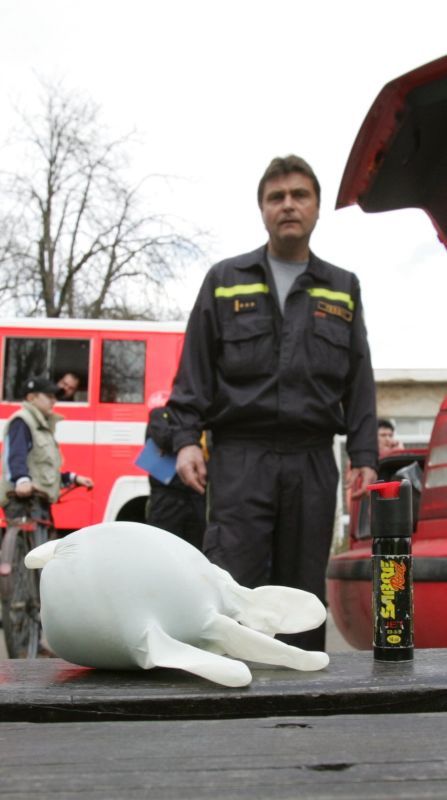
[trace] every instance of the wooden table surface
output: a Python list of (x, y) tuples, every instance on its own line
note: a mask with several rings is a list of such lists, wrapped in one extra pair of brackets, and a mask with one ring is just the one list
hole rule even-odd
[(197, 719), (277, 716), (295, 714), (397, 713), (447, 711), (447, 650), (417, 650), (414, 662), (396, 663), (375, 662), (370, 651), (334, 654), (327, 669), (317, 672), (299, 672), (283, 668), (262, 668), (252, 665), (253, 681), (250, 686), (236, 689), (222, 687), (184, 672), (166, 669), (130, 672), (110, 672), (79, 668), (59, 659), (13, 660), (0, 662), (0, 721), (51, 722), (140, 719)]
[(233, 800), (330, 800), (338, 798), (358, 800), (447, 798), (447, 713), (431, 714), (302, 716), (228, 720), (196, 720), (46, 724), (4, 723), (0, 726), (0, 776), (2, 800), (40, 800), (45, 798), (99, 800)]
[(328, 669), (318, 673), (298, 673), (290, 670), (253, 667), (253, 684), (243, 689), (227, 689), (178, 671), (164, 670), (117, 673), (81, 669), (58, 659), (0, 662), (0, 790), (2, 800), (79, 799), (221, 800), (317, 800), (343, 798), (414, 800), (447, 797), (447, 650), (417, 650), (414, 661), (402, 665), (374, 662), (370, 652), (334, 654)]

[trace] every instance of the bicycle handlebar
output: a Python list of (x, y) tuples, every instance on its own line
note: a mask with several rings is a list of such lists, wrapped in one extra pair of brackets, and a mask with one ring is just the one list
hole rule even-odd
[(43, 491), (36, 488), (33, 488), (32, 492), (28, 495), (19, 495), (15, 490), (11, 490), (7, 492), (7, 497), (16, 499), (22, 501), (29, 499), (35, 496), (39, 497), (43, 499), (49, 503), (51, 502), (49, 497), (47, 493)]

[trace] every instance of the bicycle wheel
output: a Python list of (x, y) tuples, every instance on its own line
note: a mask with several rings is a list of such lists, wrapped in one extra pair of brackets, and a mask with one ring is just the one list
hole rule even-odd
[(12, 526), (7, 529), (2, 543), (0, 584), (2, 607), (2, 618), (6, 647), (10, 658), (35, 658), (38, 652), (40, 633), (40, 617), (39, 576), (36, 570), (29, 570), (25, 567), (24, 558), (33, 545), (32, 540), (32, 534), (21, 530), (17, 526)]

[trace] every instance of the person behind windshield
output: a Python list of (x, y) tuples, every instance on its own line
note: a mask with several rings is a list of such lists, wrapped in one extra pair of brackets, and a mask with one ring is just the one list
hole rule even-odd
[(67, 402), (74, 401), (76, 392), (79, 388), (80, 382), (80, 377), (76, 373), (70, 372), (66, 372), (57, 382), (57, 386), (63, 390), (63, 395), (57, 398), (58, 399)]
[[(27, 379), (22, 391), (23, 399), (21, 408), (7, 420), (4, 432), (3, 461), (2, 476), (0, 482), (0, 504), (4, 509), (7, 517), (17, 516), (17, 500), (27, 500), (36, 490), (45, 493), (47, 500), (39, 496), (40, 511), (49, 513), (51, 504), (58, 500), (61, 487), (73, 485), (84, 486), (89, 489), (93, 487), (93, 479), (71, 472), (61, 472), (61, 454), (54, 435), (56, 423), (64, 417), (53, 412), (53, 406), (63, 394), (63, 389), (45, 377), (40, 376)], [(7, 495), (14, 491), (17, 498), (12, 498)]]
[(383, 457), (398, 449), (403, 449), (403, 444), (396, 438), (395, 431), (395, 427), (391, 420), (383, 418), (379, 418), (377, 422), (379, 456)]

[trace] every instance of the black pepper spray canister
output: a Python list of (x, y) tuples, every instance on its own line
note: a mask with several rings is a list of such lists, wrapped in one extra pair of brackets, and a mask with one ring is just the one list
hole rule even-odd
[(411, 547), (412, 526), (412, 488), (410, 482), (405, 479), (401, 481), (379, 482), (368, 487), (371, 493), (372, 575), (373, 597), (373, 636), (374, 658), (378, 660), (391, 661), (412, 660), (414, 651), (413, 632), (413, 571)]

